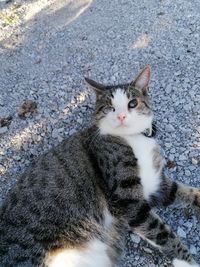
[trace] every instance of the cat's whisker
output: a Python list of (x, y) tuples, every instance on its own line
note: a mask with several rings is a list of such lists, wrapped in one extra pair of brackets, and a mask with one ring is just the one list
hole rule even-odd
[(155, 127), (156, 127), (156, 131), (161, 133), (165, 132), (163, 129), (156, 124)]

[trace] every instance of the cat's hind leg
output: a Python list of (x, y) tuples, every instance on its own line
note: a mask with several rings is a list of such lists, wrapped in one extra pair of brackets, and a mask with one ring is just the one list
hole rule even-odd
[(195, 215), (200, 219), (200, 188), (195, 188), (178, 182), (171, 180), (164, 172), (162, 175), (162, 180), (160, 188), (160, 193), (158, 198), (153, 198), (154, 204), (158, 205), (161, 204), (165, 206), (171, 205), (172, 204), (176, 202), (184, 204), (184, 206), (189, 208), (190, 206), (194, 211)]
[(138, 224), (136, 219), (134, 220), (130, 220), (129, 224), (132, 228), (135, 233), (138, 234), (144, 238), (150, 243), (155, 246), (167, 256), (171, 259), (175, 267), (180, 267), (178, 266), (185, 267), (199, 267), (199, 265), (194, 261), (192, 256), (186, 247), (182, 244), (180, 240), (172, 230), (167, 225), (163, 223), (159, 217), (152, 212), (151, 211), (144, 222)]

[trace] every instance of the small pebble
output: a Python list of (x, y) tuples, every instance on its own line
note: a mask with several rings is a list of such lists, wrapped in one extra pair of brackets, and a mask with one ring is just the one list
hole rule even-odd
[(0, 130), (0, 134), (3, 134), (7, 132), (8, 130), (8, 128), (6, 127), (1, 127)]
[(140, 242), (141, 238), (137, 235), (131, 235), (131, 238), (133, 242), (138, 244)]
[(166, 131), (171, 132), (173, 132), (175, 130), (173, 126), (171, 124), (167, 124), (166, 127)]
[(191, 254), (196, 255), (197, 254), (197, 250), (195, 246), (194, 245), (190, 245), (190, 250)]
[(52, 134), (53, 139), (54, 138), (58, 138), (59, 134), (59, 133), (58, 129), (53, 129)]
[(194, 158), (192, 158), (192, 164), (197, 165), (198, 164), (198, 160), (197, 160)]
[(186, 234), (184, 230), (180, 227), (179, 226), (177, 232), (178, 236), (179, 236), (183, 238), (186, 238)]

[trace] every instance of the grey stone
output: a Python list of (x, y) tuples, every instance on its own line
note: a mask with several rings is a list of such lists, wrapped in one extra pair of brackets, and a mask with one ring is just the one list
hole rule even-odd
[(197, 250), (195, 246), (194, 245), (190, 245), (190, 250), (191, 254), (196, 255), (197, 255)]
[(75, 129), (71, 129), (69, 132), (69, 135), (72, 135), (77, 132), (76, 131)]
[(166, 127), (166, 131), (171, 132), (173, 132), (175, 130), (173, 126), (171, 124), (167, 124)]
[(192, 158), (192, 164), (197, 165), (198, 164), (198, 160), (194, 158)]
[(188, 222), (184, 222), (184, 226), (188, 228), (189, 229), (191, 229), (193, 225), (191, 222), (187, 221)]
[(178, 71), (173, 74), (176, 76), (180, 76), (181, 75), (181, 71)]
[(186, 170), (185, 173), (186, 176), (191, 176), (191, 172), (188, 170)]
[(152, 250), (151, 249), (147, 247), (143, 247), (143, 249), (146, 253), (151, 254), (152, 254)]
[(171, 148), (170, 151), (173, 155), (176, 151), (175, 148)]
[(188, 166), (188, 169), (192, 172), (196, 170), (196, 167), (194, 166)]
[(18, 155), (16, 156), (13, 157), (13, 158), (18, 161), (22, 160), (20, 159), (22, 158)]
[(186, 234), (184, 230), (180, 227), (179, 226), (177, 232), (178, 236), (179, 236), (183, 238), (186, 238)]
[(52, 134), (53, 139), (54, 138), (58, 138), (59, 134), (59, 133), (58, 129), (53, 129)]
[(179, 156), (179, 160), (183, 161), (187, 159), (187, 157), (186, 156), (182, 154), (182, 155)]
[(167, 84), (167, 87), (165, 89), (166, 93), (169, 94), (171, 93), (172, 89), (172, 87), (170, 83), (168, 86)]
[(131, 238), (133, 242), (138, 244), (139, 243), (141, 239), (138, 235), (133, 234), (132, 233)]
[(82, 118), (78, 118), (77, 121), (80, 125), (81, 124), (83, 123), (83, 119)]
[(0, 127), (0, 134), (3, 134), (7, 132), (8, 130), (9, 129), (5, 126), (6, 127)]
[(3, 106), (5, 105), (3, 99), (0, 98), (0, 106), (4, 107)]
[(173, 145), (171, 143), (165, 143), (166, 148), (169, 148)]

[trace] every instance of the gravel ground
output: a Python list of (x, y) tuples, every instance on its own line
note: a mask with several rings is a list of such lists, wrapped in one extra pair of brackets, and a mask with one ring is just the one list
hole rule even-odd
[[(70, 1), (66, 0), (37, 0), (16, 1), (9, 0), (0, 2), (0, 49), (1, 53), (0, 58), (1, 67), (0, 78), (0, 118), (12, 116), (12, 120), (0, 120), (0, 189), (1, 201), (23, 171), (37, 156), (89, 123), (94, 103), (94, 95), (85, 87), (83, 77), (87, 76), (109, 84), (126, 82), (133, 78), (139, 69), (149, 63), (152, 67), (151, 94), (156, 119), (159, 129), (157, 138), (163, 149), (163, 154), (168, 164), (167, 172), (174, 179), (196, 186), (200, 186), (200, 159), (199, 155), (200, 143), (200, 92), (199, 88), (200, 78), (200, 19), (199, 15), (200, 5), (200, 0), (179, 0), (175, 1), (167, 0), (103, 0), (99, 1), (85, 0)], [(189, 247), (195, 258), (200, 262), (200, 225), (192, 213), (187, 219), (183, 216), (184, 210), (180, 207), (157, 211), (172, 227)], [(134, 266), (170, 266), (169, 261), (135, 235), (127, 238), (127, 249), (121, 265), (125, 267)], [(17, 116), (23, 101), (28, 99), (37, 103), (37, 112), (25, 114), (25, 118)]]

